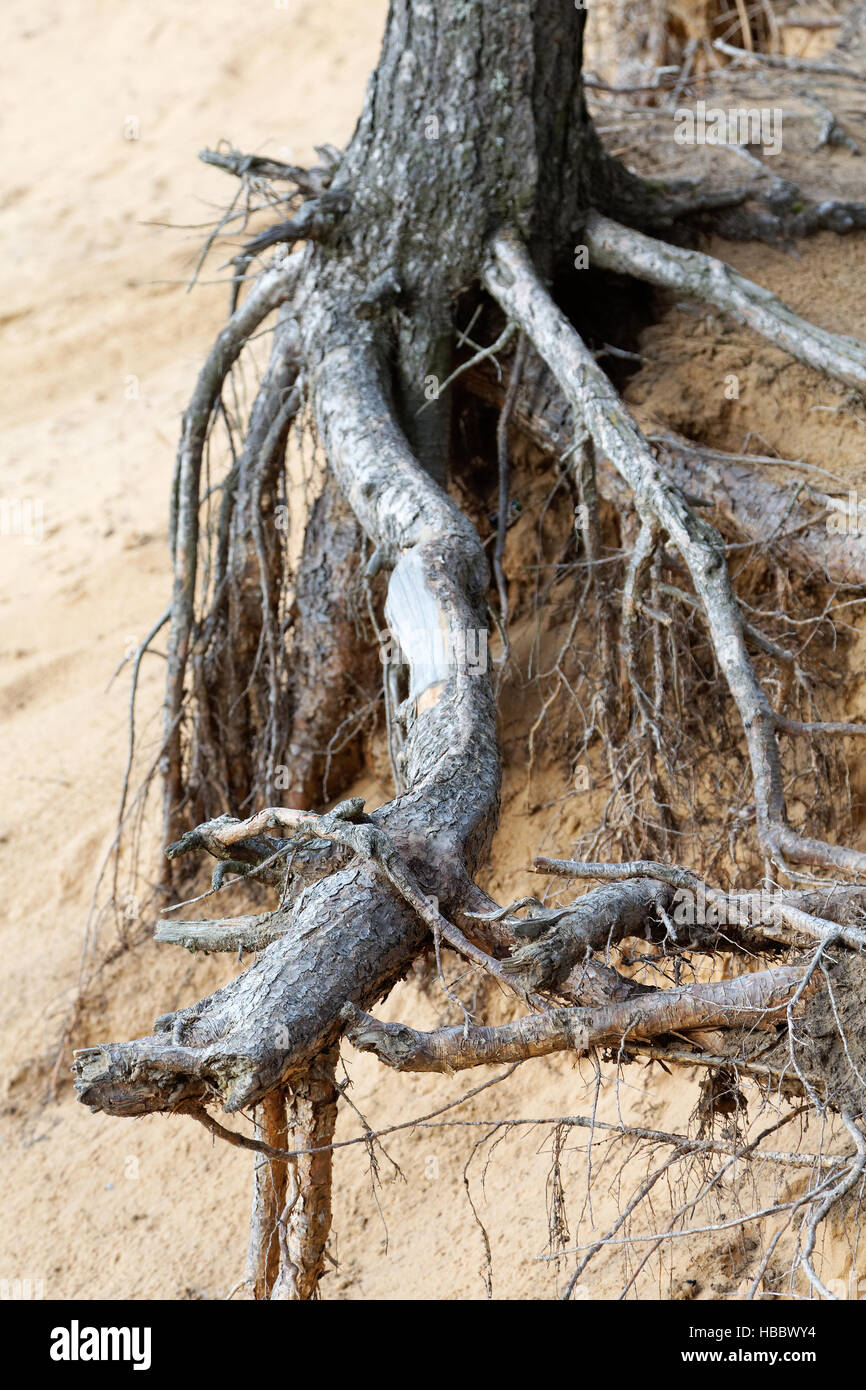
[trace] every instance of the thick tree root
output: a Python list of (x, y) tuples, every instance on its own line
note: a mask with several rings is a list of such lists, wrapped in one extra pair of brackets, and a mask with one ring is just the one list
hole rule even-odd
[(255, 1140), (265, 1149), (280, 1151), (290, 1156), (269, 1158), (266, 1152), (256, 1154), (246, 1282), (257, 1300), (306, 1301), (316, 1296), (320, 1277), (324, 1271), (325, 1249), (331, 1222), (331, 1149), (337, 1113), (337, 1092), (334, 1075), (340, 1049), (332, 1047), (290, 1088), (276, 1087), (254, 1108)]
[[(381, 670), (377, 650), (361, 630), (351, 602), (352, 589), (357, 586), (363, 533), (330, 470), (307, 523), (296, 585), (291, 682), (291, 734), (283, 785), (289, 795), (279, 798), (291, 806), (311, 808), (338, 796), (360, 771), (362, 747), (358, 734), (365, 720), (370, 725), (370, 714), (381, 688)], [(278, 795), (272, 785), (268, 801)]]
[[(725, 945), (735, 949), (767, 951), (778, 945), (802, 947), (804, 940), (824, 942), (839, 940), (857, 951), (866, 948), (866, 933), (856, 925), (866, 911), (866, 888), (831, 883), (811, 890), (736, 892), (726, 893), (709, 886), (690, 870), (647, 860), (615, 864), (587, 863), (542, 857), (535, 860), (534, 868), (541, 873), (574, 878), (605, 880), (634, 886), (645, 879), (669, 886), (698, 909), (703, 924), (711, 929), (711, 935), (702, 941), (699, 933), (687, 933), (690, 948), (719, 948), (718, 926), (725, 927)], [(740, 936), (736, 929), (745, 926), (751, 935)], [(595, 942), (591, 934), (585, 940)], [(672, 905), (666, 902), (663, 911)]]
[[(253, 1176), (253, 1193), (247, 1263), (247, 1281), (258, 1301), (269, 1299), (279, 1276), (281, 1264), (280, 1223), (285, 1208), (288, 1160), (269, 1159), (263, 1155), (255, 1155)], [(254, 1135), (256, 1140), (275, 1149), (287, 1150), (286, 1092), (277, 1086), (254, 1109)]]
[(322, 1055), (308, 1073), (293, 1086), (287, 1096), (286, 1148), (299, 1151), (288, 1163), (285, 1203), (279, 1215), (277, 1228), (280, 1253), (279, 1269), (270, 1294), (273, 1301), (307, 1301), (317, 1296), (319, 1283), (325, 1267), (325, 1249), (331, 1225), (332, 1144), (337, 1116), (337, 1090), (334, 1077), (340, 1049), (335, 1046)]
[[(466, 651), (466, 633), (485, 631), (482, 605), (488, 570), (475, 532), (455, 507), (415, 464), (387, 406), (375, 357), (363, 350), (328, 355), (317, 381), (319, 423), (331, 462), (367, 534), (392, 557), (392, 625), (409, 661), (410, 699), (403, 711), (408, 726), (405, 748), (406, 795), (375, 813), (373, 825), (386, 832), (426, 895), (434, 892), (444, 912), (462, 900), (467, 878), (488, 846), (497, 808), (499, 764), (489, 675), (456, 656)], [(132, 1114), (173, 1108), (184, 1100), (217, 1097), (229, 1111), (254, 1103), (329, 1047), (340, 1033), (340, 1009), (348, 998), (367, 1008), (407, 969), (426, 935), (427, 926), (375, 867), (354, 864), (308, 887), (292, 916), (292, 930), (269, 944), (246, 973), (196, 1006), (159, 1020), (157, 1033), (134, 1042), (87, 1049), (76, 1057), (77, 1086), (84, 1103), (116, 1113)], [(432, 648), (435, 668), (418, 690), (411, 683)], [(429, 642), (417, 644), (417, 613), (426, 611)], [(452, 635), (446, 651), (431, 640), (444, 630)], [(402, 594), (415, 597), (408, 610)]]
[[(185, 836), (180, 845), (168, 847), (170, 855), (182, 847), (184, 851), (199, 839), (215, 841), (226, 848), (244, 841), (271, 827), (293, 831), (295, 840), (310, 836), (319, 837), (349, 849), (361, 860), (379, 868), (402, 899), (411, 906), (433, 935), (434, 942), (444, 941), (502, 983), (510, 983), (496, 960), (474, 946), (468, 938), (439, 911), (438, 902), (425, 894), (391, 839), (366, 816), (361, 799), (349, 799), (321, 817), (291, 808), (272, 807), (262, 810), (246, 821), (236, 823), (226, 816)], [(255, 933), (262, 929), (256, 918)]]

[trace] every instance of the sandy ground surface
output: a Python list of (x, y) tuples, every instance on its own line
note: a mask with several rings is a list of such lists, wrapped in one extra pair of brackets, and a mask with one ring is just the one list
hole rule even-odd
[[(243, 1276), (251, 1165), (248, 1155), (218, 1144), (192, 1122), (153, 1117), (129, 1123), (90, 1114), (74, 1102), (65, 1057), (55, 1100), (43, 1101), (54, 1043), (74, 994), (94, 875), (110, 841), (126, 752), (127, 685), (109, 678), (167, 604), (167, 498), (178, 421), (199, 363), (226, 311), (225, 288), (206, 284), (185, 294), (202, 232), (161, 228), (205, 223), (227, 199), (227, 179), (195, 160), (197, 150), (226, 136), (237, 147), (307, 161), (315, 143), (347, 139), (376, 55), (385, 6), (376, 2), (174, 5), (162, 0), (135, 8), (91, 0), (65, 10), (37, 1), (6, 0), (0, 46), (5, 189), (0, 214), (0, 380), (3, 393), (1, 498), (20, 506), (20, 534), (0, 535), (0, 718), (3, 724), (0, 879), (0, 937), (6, 980), (0, 1012), (3, 1064), (1, 1281), (28, 1280), (48, 1298), (222, 1298)], [(340, 1266), (323, 1285), (324, 1298), (483, 1298), (483, 1239), (466, 1196), (464, 1169), (486, 1127), (461, 1125), (406, 1131), (385, 1143), (400, 1172), (380, 1153), (377, 1185), (363, 1145), (342, 1149), (336, 1159), (333, 1253)], [(672, 308), (647, 334), (648, 365), (630, 388), (640, 410), (720, 447), (739, 447), (751, 428), (787, 457), (808, 456), (862, 480), (863, 421), (809, 413), (817, 398), (838, 403), (838, 393), (801, 367), (785, 367), (744, 331), (718, 349), (697, 318)], [(472, 1196), (492, 1243), (494, 1295), (512, 1298), (551, 1296), (562, 1286), (564, 1268), (547, 1259), (551, 1127), (503, 1129), (482, 1188), (487, 1148), (472, 1160)], [(109, 964), (96, 986), (75, 1044), (146, 1032), (156, 1014), (203, 995), (236, 967), (212, 960), (194, 962), (148, 943)], [(802, 260), (758, 247), (726, 248), (740, 266), (826, 326), (866, 336), (866, 241), (820, 237)], [(541, 812), (525, 796), (525, 744), (509, 737), (504, 815), (487, 882), (502, 901), (532, 889), (524, 868), (534, 850), (566, 850), (591, 812), (577, 802)], [(591, 1113), (597, 1084), (592, 1067), (542, 1060), (445, 1117), (462, 1122)], [(696, 1080), (634, 1066), (617, 1082), (607, 1066), (596, 1113), (671, 1129), (686, 1127), (697, 1097)], [(354, 1102), (376, 1128), (431, 1111), (469, 1089), (458, 1078), (396, 1077), (354, 1053), (347, 1058)], [(687, 1241), (639, 1287), (646, 1298), (683, 1290), (703, 1298), (740, 1285), (750, 1252), (723, 1234)], [(565, 1163), (574, 1243), (615, 1218), (618, 1160), (604, 1171), (586, 1207), (586, 1148), (571, 1137)], [(412, 981), (398, 987), (383, 1012), (431, 1027), (440, 1015), (435, 996)], [(143, 667), (141, 749), (154, 749), (163, 664), (154, 656)], [(845, 1239), (833, 1237), (822, 1269), (843, 1293), (855, 1293), (861, 1268)], [(585, 1297), (613, 1297), (624, 1282), (619, 1250), (602, 1257), (578, 1290)], [(717, 400), (718, 351), (732, 353), (750, 388), (733, 407)], [(726, 1186), (719, 1193), (715, 1216), (733, 1211), (738, 1194)], [(361, 789), (375, 801), (389, 793), (371, 778)], [(338, 1136), (357, 1135), (357, 1121), (345, 1114)], [(648, 1168), (645, 1157), (627, 1171), (626, 1182)]]

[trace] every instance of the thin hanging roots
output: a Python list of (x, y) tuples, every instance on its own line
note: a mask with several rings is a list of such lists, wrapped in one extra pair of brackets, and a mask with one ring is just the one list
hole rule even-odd
[[(655, 522), (643, 522), (626, 556), (608, 553), (603, 572), (590, 561), (592, 542), (587, 540), (577, 566), (566, 566), (549, 603), (551, 614), (565, 616), (554, 654), (534, 679), (541, 689), (542, 708), (530, 734), (530, 766), (539, 727), (549, 719), (554, 733), (576, 720), (578, 729), (567, 744), (576, 792), (587, 791), (591, 762), (610, 778), (610, 792), (601, 822), (576, 841), (580, 854), (589, 859), (663, 857), (685, 835), (697, 848), (706, 872), (723, 856), (750, 875), (758, 866), (749, 833), (755, 818), (748, 789), (749, 767), (742, 757), (742, 729), (716, 697), (720, 673), (701, 603), (689, 589), (689, 574)], [(785, 575), (771, 554), (757, 554), (754, 562), (740, 560), (736, 592), (749, 651), (765, 687), (773, 690), (780, 731), (790, 733), (781, 749), (785, 779), (811, 819), (841, 839), (852, 830), (852, 798), (840, 734), (858, 729), (818, 718), (814, 687), (827, 673), (827, 657), (845, 637), (847, 601), (830, 585), (817, 593)], [(593, 603), (574, 602), (574, 577), (583, 565), (592, 578)], [(635, 517), (624, 500), (619, 526), (627, 534)], [(745, 554), (738, 534), (726, 544), (726, 552), (736, 558)], [(581, 724), (578, 696), (591, 703), (591, 718)], [(620, 684), (611, 670), (608, 650), (619, 654)], [(708, 703), (715, 709), (712, 722), (706, 720)], [(579, 539), (592, 532), (586, 523)]]
[[(290, 312), (304, 254), (279, 252), (273, 263), (257, 276), (239, 308), (238, 294), (252, 260), (270, 246), (315, 241), (345, 208), (345, 196), (329, 192), (339, 152), (323, 146), (320, 165), (307, 169), (226, 148), (203, 151), (200, 158), (240, 179), (238, 196), (206, 241), (195, 275), (218, 237), (235, 222), (243, 235), (253, 212), (289, 205), (293, 218), (247, 243), (234, 261), (230, 316), (206, 361), (184, 419), (173, 483), (170, 534), (174, 580), (161, 757), (164, 837), (170, 842), (190, 825), (227, 806), (240, 808), (273, 795), (276, 775), (289, 767), (288, 740), (292, 702), (291, 632), (295, 615), (290, 604), (294, 579), (289, 551), (289, 490), (283, 469), (289, 429), (304, 407), (296, 323)], [(267, 368), (250, 411), (239, 452), (224, 396), (234, 396), (236, 419), (241, 413), (233, 370), (243, 350), (275, 309), (282, 307)], [(232, 464), (222, 482), (202, 493), (201, 480), (214, 424), (225, 421)], [(212, 524), (203, 512), (214, 492), (218, 497)], [(326, 742), (334, 729), (315, 730)]]
[[(145, 916), (164, 901), (167, 884), (141, 886), (141, 844), (148, 798), (155, 774), (161, 772), (164, 791), (164, 836), (224, 807), (269, 799), (288, 766), (293, 664), (316, 637), (290, 602), (296, 587), (289, 546), (291, 521), (284, 459), (290, 427), (305, 414), (295, 323), (288, 312), (279, 314), (268, 364), (249, 412), (238, 361), (275, 307), (287, 305), (297, 284), (299, 258), (279, 257), (258, 277), (241, 308), (236, 305), (246, 266), (233, 278), (230, 319), (207, 358), (185, 417), (172, 486), (170, 533), (175, 579), (172, 603), (124, 664), (131, 662), (128, 751), (115, 836), (97, 876), (83, 945), (78, 987), (59, 1037), (52, 1072), (52, 1088), (90, 986), (117, 947), (100, 956), (98, 949), (102, 919), (113, 914), (121, 944), (130, 945)], [(205, 242), (190, 289), (215, 241), (233, 225), (243, 233), (253, 213), (288, 201), (272, 185), (287, 179), (310, 199), (328, 187), (336, 151), (321, 150), (329, 164), (309, 171), (225, 150), (203, 152), (201, 158), (237, 174), (243, 185), (242, 207), (236, 198)], [(132, 792), (137, 750), (136, 707), (141, 666), (164, 627), (170, 628), (162, 742)], [(343, 784), (343, 768), (335, 778), (332, 767), (362, 727), (376, 726), (376, 710), (359, 678), (363, 665), (349, 651), (343, 663), (356, 690), (342, 728), (313, 720), (312, 738), (323, 737), (313, 759), (320, 772), (316, 795), (327, 797), (327, 780)], [(211, 481), (212, 452), (221, 425), (231, 462), (218, 482)], [(346, 543), (356, 564), (362, 537), (355, 522)], [(334, 644), (344, 633), (345, 621), (335, 622)], [(111, 885), (106, 907), (99, 903), (105, 882)], [(304, 504), (312, 480), (306, 476)]]
[[(577, 842), (583, 856), (638, 858), (670, 852), (672, 827), (696, 845), (707, 869), (724, 855), (750, 877), (758, 866), (749, 833), (754, 817), (736, 710), (716, 697), (720, 672), (701, 603), (692, 590), (688, 571), (657, 522), (639, 522), (629, 488), (585, 438), (575, 444), (568, 424), (569, 408), (551, 375), (535, 355), (526, 373), (533, 381), (512, 403), (514, 424), (535, 452), (559, 457), (561, 471), (538, 509), (538, 573), (555, 572), (542, 590), (536, 580), (533, 614), (534, 630), (525, 688), (539, 699), (539, 712), (529, 732), (528, 803), (540, 728), (547, 725), (549, 743), (560, 748), (579, 794), (607, 773), (612, 788), (601, 822)], [(750, 460), (708, 450), (665, 432), (650, 437), (660, 465), (675, 484), (719, 525), (743, 618), (745, 638), (764, 687), (773, 691), (780, 729), (790, 731), (782, 746), (785, 779), (812, 822), (842, 841), (852, 830), (852, 801), (840, 725), (821, 721), (814, 694), (817, 682), (839, 685), (835, 651), (847, 638), (855, 611), (863, 612), (866, 548), (857, 537), (837, 537), (825, 527), (829, 509), (801, 501), (802, 483), (786, 492), (763, 480)], [(474, 374), (471, 394), (501, 407), (505, 397), (489, 374)], [(541, 544), (542, 527), (555, 507), (558, 511), (553, 552)], [(570, 503), (569, 483), (576, 501), (574, 533), (560, 539)], [(541, 649), (542, 625), (553, 630)], [(817, 474), (813, 465), (788, 464)]]
[[(242, 454), (223, 482), (217, 525), (216, 550), (212, 567), (213, 605), (202, 621), (196, 614), (200, 548), (200, 481), (206, 445), (228, 373), (252, 333), (294, 291), (296, 266), (267, 271), (226, 325), (200, 374), (192, 402), (185, 415), (176, 468), (170, 534), (174, 573), (166, 696), (163, 717), (164, 830), (173, 839), (184, 824), (184, 804), (189, 793), (185, 778), (182, 719), (186, 699), (187, 667), (192, 662), (199, 696), (205, 694), (207, 652), (217, 638), (227, 637), (220, 649), (222, 663), (240, 661), (241, 669), (221, 673), (230, 703), (222, 712), (227, 737), (234, 724), (244, 727), (238, 709), (258, 668), (262, 647), (271, 672), (265, 677), (266, 705), (275, 719), (276, 650), (272, 635), (274, 562), (266, 554), (260, 507), (266, 478), (273, 480), (290, 421), (301, 403), (296, 381), (298, 371), (288, 328), (277, 331), (270, 364), (254, 407)], [(209, 727), (211, 711), (202, 699), (196, 743), (206, 761), (224, 766), (219, 791), (233, 804), (239, 791), (231, 768), (232, 750), (218, 758), (219, 731)], [(246, 569), (254, 555), (256, 566), (253, 600), (263, 609), (258, 623), (242, 591), (251, 585)], [(228, 609), (228, 632), (220, 631)]]

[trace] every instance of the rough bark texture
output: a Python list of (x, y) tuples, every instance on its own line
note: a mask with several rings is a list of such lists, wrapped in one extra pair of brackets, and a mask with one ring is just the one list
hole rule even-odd
[(299, 1152), (290, 1163), (291, 1191), (287, 1193), (285, 1208), (280, 1214), (279, 1235), (282, 1257), (279, 1274), (271, 1293), (273, 1301), (308, 1301), (315, 1297), (325, 1263), (325, 1248), (331, 1225), (331, 1154), (327, 1148), (333, 1139), (337, 1114), (337, 1091), (333, 1077), (340, 1050), (336, 1047), (321, 1055), (315, 1066), (289, 1091), (287, 1108), (287, 1149), (292, 1150), (314, 1150), (308, 1153)]
[(359, 126), (334, 179), (333, 192), (346, 194), (350, 209), (319, 262), (318, 294), (328, 277), (329, 297), (354, 332), (353, 312), (375, 327), (393, 367), (393, 394), (399, 421), (417, 458), (441, 479), (447, 450), (447, 396), (431, 402), (427, 389), (431, 377), (445, 379), (456, 298), (477, 282), (481, 251), (493, 227), (512, 224), (529, 242), (544, 274), (567, 263), (593, 188), (600, 199), (617, 169), (605, 156), (585, 109), (580, 75), (585, 12), (555, 0), (517, 0), (509, 5), (392, 3), (379, 64), (370, 82)]
[(362, 530), (329, 471), (308, 522), (298, 573), (293, 619), (294, 640), (291, 677), (291, 729), (287, 752), (286, 777), (265, 800), (279, 799), (284, 805), (315, 809), (340, 793), (359, 774), (364, 747), (359, 736), (359, 720), (381, 691), (381, 671), (377, 650), (360, 625)]
[(489, 1063), (505, 1063), (564, 1050), (583, 1055), (592, 1047), (610, 1043), (644, 1040), (662, 1034), (721, 1027), (774, 1028), (805, 973), (802, 969), (781, 967), (774, 970), (743, 975), (735, 980), (664, 990), (614, 1005), (595, 1008), (553, 1009), (498, 1026), (446, 1028), (426, 1034), (397, 1023), (384, 1023), (347, 1006), (350, 1040), (361, 1050), (370, 1051), (399, 1071), (452, 1071)]
[[(280, 1271), (281, 1256), (279, 1223), (285, 1206), (288, 1160), (272, 1160), (257, 1154), (254, 1161), (252, 1210), (247, 1267), (247, 1279), (257, 1300), (266, 1300), (270, 1297)], [(287, 1149), (286, 1097), (282, 1088), (275, 1088), (254, 1108), (254, 1137), (274, 1148)]]

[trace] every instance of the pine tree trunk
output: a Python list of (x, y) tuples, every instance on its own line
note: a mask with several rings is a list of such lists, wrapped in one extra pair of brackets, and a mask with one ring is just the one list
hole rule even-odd
[(581, 75), (584, 11), (560, 0), (498, 4), (461, 2), (442, 7), (420, 0), (391, 4), (379, 65), (370, 80), (361, 119), (331, 188), (349, 202), (331, 244), (318, 248), (316, 276), (309, 281), (309, 297), (330, 303), (333, 311), (309, 326), (304, 356), (318, 361), (337, 338), (357, 335), (359, 317), (390, 356), (395, 410), (416, 456), (438, 479), (444, 476), (448, 450), (447, 395), (431, 403), (429, 392), (448, 375), (457, 297), (478, 282), (483, 249), (493, 226), (511, 224), (527, 239), (543, 275), (572, 266), (574, 244), (593, 189), (597, 202), (612, 173), (585, 108)]

